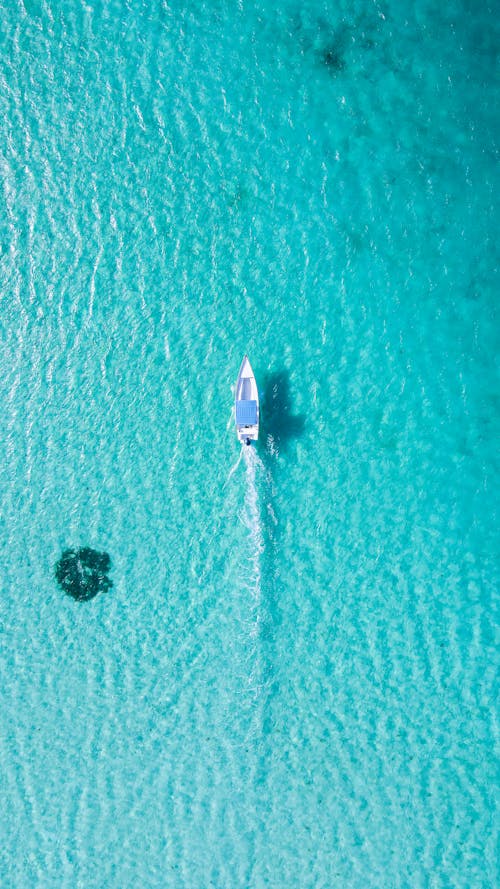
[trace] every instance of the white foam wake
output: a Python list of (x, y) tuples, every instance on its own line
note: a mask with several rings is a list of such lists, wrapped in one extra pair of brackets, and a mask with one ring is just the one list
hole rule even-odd
[[(257, 476), (264, 470), (264, 466), (253, 446), (242, 446), (246, 469), (246, 480), (245, 503), (242, 519), (250, 534), (250, 553), (249, 557), (250, 569), (248, 576), (250, 590), (254, 600), (253, 604), (257, 611), (257, 620), (259, 616), (259, 607), (261, 603), (261, 559), (264, 548), (263, 532), (258, 492)], [(256, 621), (253, 628), (256, 635), (259, 628)]]
[(259, 735), (261, 718), (258, 700), (262, 703), (264, 687), (260, 631), (260, 626), (263, 616), (262, 564), (265, 537), (263, 523), (261, 515), (262, 507), (260, 495), (265, 493), (262, 486), (266, 476), (265, 466), (253, 446), (242, 445), (238, 460), (231, 468), (225, 483), (227, 485), (243, 460), (245, 468), (245, 481), (244, 492), (240, 491), (239, 498), (238, 517), (248, 532), (241, 553), (241, 560), (237, 569), (238, 587), (242, 595), (238, 608), (241, 622), (240, 626), (245, 642), (242, 651), (241, 678), (247, 690), (249, 710), (248, 733), (255, 736)]
[(239, 456), (238, 459), (231, 469), (226, 480), (224, 484), (224, 487), (228, 484), (232, 476), (238, 468), (242, 458), (243, 454), (243, 450), (242, 448)]

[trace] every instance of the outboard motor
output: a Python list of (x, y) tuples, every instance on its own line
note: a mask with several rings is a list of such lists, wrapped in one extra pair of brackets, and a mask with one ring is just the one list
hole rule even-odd
[(246, 441), (246, 445), (249, 446), (250, 446), (251, 442), (250, 438), (247, 438)]

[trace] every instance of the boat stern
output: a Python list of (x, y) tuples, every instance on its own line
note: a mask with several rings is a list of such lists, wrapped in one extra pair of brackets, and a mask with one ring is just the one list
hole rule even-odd
[(243, 444), (249, 444), (258, 440), (258, 425), (247, 426), (243, 426), (237, 425), (237, 436), (239, 441)]

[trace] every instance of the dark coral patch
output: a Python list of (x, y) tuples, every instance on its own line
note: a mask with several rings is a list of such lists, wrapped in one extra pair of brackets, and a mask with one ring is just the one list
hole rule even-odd
[(106, 592), (112, 585), (112, 580), (107, 576), (111, 566), (111, 559), (107, 553), (98, 552), (88, 547), (82, 547), (75, 550), (71, 549), (65, 550), (55, 567), (55, 577), (63, 591), (78, 601), (88, 601), (92, 599), (100, 592)]
[(333, 74), (341, 71), (345, 68), (345, 62), (340, 49), (333, 44), (332, 45), (324, 49), (321, 55), (322, 60), (324, 64)]

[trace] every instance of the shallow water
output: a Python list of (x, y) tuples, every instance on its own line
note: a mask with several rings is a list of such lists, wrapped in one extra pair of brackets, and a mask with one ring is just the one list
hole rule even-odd
[[(0, 883), (14, 887), (309, 887), (491, 887), (498, 881), (495, 841), (495, 635), (498, 604), (498, 312), (497, 308), (498, 32), (495, 11), (461, 3), (340, 3), (228, 4), (60, 3), (24, 2), (4, 6), (0, 62), (1, 160), (4, 201), (0, 214), (2, 459), (0, 772), (2, 784)], [(89, 602), (76, 603), (57, 588), (53, 569), (63, 550), (80, 545), (110, 553), (113, 588)], [(232, 383), (247, 351), (262, 391), (262, 432), (257, 451), (241, 455), (232, 424)]]

